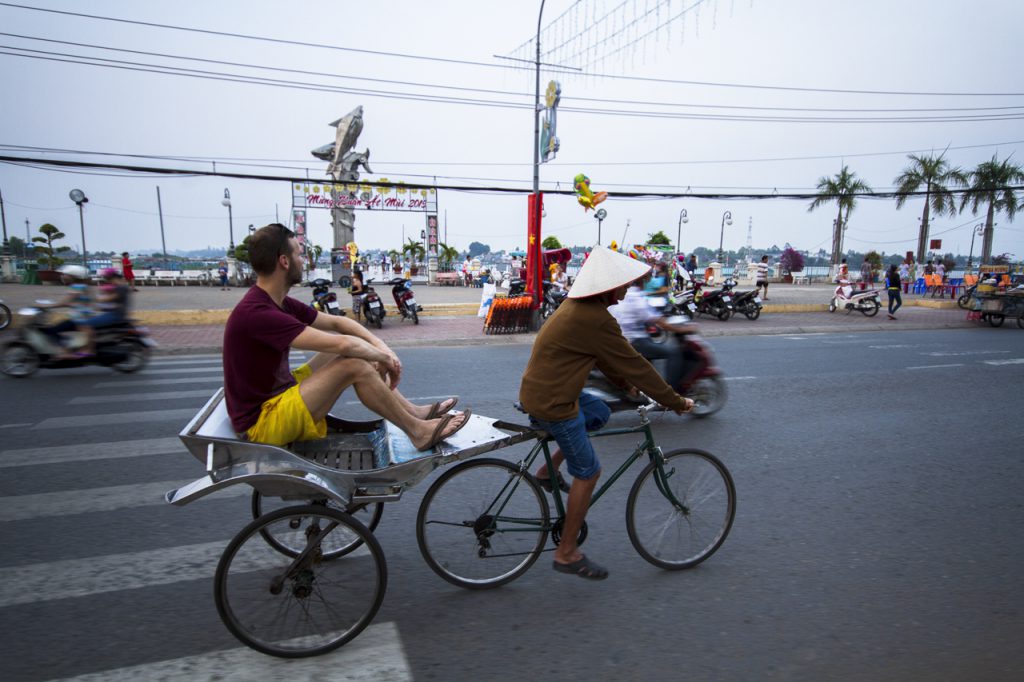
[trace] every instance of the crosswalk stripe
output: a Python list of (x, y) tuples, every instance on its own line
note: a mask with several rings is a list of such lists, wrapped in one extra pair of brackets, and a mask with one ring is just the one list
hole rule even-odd
[(55, 417), (44, 420), (34, 426), (32, 430), (62, 428), (76, 428), (153, 421), (180, 421), (183, 425), (197, 413), (195, 408), (188, 409), (145, 411), (61, 417)]
[(93, 384), (92, 388), (119, 388), (139, 386), (179, 385), (180, 384), (223, 384), (223, 375), (218, 376), (158, 379), (109, 381)]
[(222, 682), (250, 682), (254, 680), (290, 680), (296, 682), (330, 680), (338, 682), (362, 682), (369, 679), (378, 682), (407, 682), (413, 679), (397, 627), (393, 622), (373, 623), (354, 640), (329, 654), (303, 659), (283, 659), (266, 656), (246, 647), (208, 653), (54, 680), (50, 682), (135, 682), (139, 680), (154, 680), (191, 682), (195, 680), (218, 680)]
[(0, 451), (0, 468), (84, 461), (178, 453), (184, 452), (185, 448), (179, 438), (175, 437), (160, 438), (41, 447), (36, 448), (14, 449)]
[[(192, 481), (180, 480), (126, 485), (44, 493), (0, 497), (0, 522), (5, 522), (88, 513), (95, 513), (147, 506), (157, 506), (167, 504), (163, 495), (168, 491), (176, 489)], [(199, 498), (200, 500), (223, 499), (228, 496), (239, 497), (251, 495), (251, 487), (244, 485), (235, 485), (218, 492), (216, 496)]]
[(159, 392), (132, 393), (128, 394), (105, 394), (89, 396), (80, 396), (68, 401), (68, 405), (120, 402), (127, 402), (161, 400), (202, 397), (209, 397), (212, 393), (206, 389)]
[[(221, 555), (228, 544), (228, 539), (198, 544), (160, 548), (131, 553), (110, 554), (85, 558), (63, 560), (0, 568), (0, 609), (15, 605), (71, 598), (198, 580), (212, 581)], [(280, 555), (269, 552), (254, 558), (252, 564), (233, 562), (233, 568), (242, 572), (265, 568), (265, 561), (280, 561)], [(361, 546), (345, 557), (369, 556), (365, 546)], [(238, 531), (244, 524), (244, 520), (239, 518)]]
[(158, 369), (153, 369), (147, 368), (142, 370), (146, 375), (161, 374), (183, 374), (187, 373), (202, 374), (209, 374), (214, 373), (222, 375), (223, 371), (221, 365), (208, 367), (202, 366), (193, 368), (191, 367), (178, 367)]
[(210, 365), (222, 365), (222, 358), (197, 359), (189, 356), (179, 356), (175, 357), (165, 357), (151, 358), (147, 366), (151, 367), (156, 366)]

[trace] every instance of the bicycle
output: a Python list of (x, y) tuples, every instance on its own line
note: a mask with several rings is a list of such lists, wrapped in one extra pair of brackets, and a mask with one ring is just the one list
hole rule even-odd
[[(545, 550), (548, 536), (558, 545), (566, 509), (558, 485), (551, 485), (556, 516), (551, 516), (547, 496), (531, 473), (535, 459), (542, 453), (550, 472), (554, 472), (549, 443), (553, 440), (546, 432), (501, 421), (494, 426), (536, 436), (536, 443), (519, 463), (495, 458), (469, 459), (449, 469), (430, 485), (417, 514), (416, 533), (420, 552), (431, 569), (449, 583), (472, 590), (499, 587), (524, 574)], [(606, 428), (589, 434), (591, 438), (640, 433), (644, 436), (627, 459), (592, 495), (591, 508), (644, 453), (649, 460), (632, 485), (626, 504), (627, 531), (632, 544), (643, 559), (663, 569), (676, 570), (693, 567), (710, 557), (724, 543), (734, 521), (736, 501), (735, 485), (726, 466), (713, 454), (697, 449), (679, 449), (664, 454), (654, 439), (648, 413), (660, 407), (651, 402), (637, 407), (640, 423), (627, 428)], [(588, 533), (585, 521), (576, 540), (582, 545)]]

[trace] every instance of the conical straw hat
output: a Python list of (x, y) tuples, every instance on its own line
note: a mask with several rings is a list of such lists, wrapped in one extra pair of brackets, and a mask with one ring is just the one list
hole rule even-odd
[(568, 295), (571, 298), (582, 298), (607, 292), (628, 284), (645, 275), (650, 271), (650, 265), (599, 245), (593, 248), (574, 281)]

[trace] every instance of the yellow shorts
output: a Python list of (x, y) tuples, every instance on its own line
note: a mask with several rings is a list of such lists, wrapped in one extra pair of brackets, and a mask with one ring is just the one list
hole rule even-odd
[(314, 421), (299, 392), (299, 385), (313, 373), (308, 364), (304, 364), (292, 371), (297, 383), (284, 391), (264, 402), (257, 422), (246, 431), (246, 436), (250, 441), (280, 446), (291, 442), (324, 438), (326, 434), (326, 421), (322, 419), (318, 422)]

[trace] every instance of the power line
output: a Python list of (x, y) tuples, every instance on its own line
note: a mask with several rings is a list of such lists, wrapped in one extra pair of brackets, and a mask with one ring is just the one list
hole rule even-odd
[[(8, 2), (0, 2), (0, 6), (33, 11), (170, 30), (304, 47), (341, 51), (379, 56), (493, 68), (523, 70), (532, 67), (472, 61), (384, 51), (345, 47), (334, 45), (181, 26), (45, 8), (34, 7)], [(581, 72), (582, 77), (601, 78), (680, 85), (802, 92), (814, 92), (842, 94), (913, 96), (956, 96), (973, 97), (1024, 96), (1024, 92), (924, 92), (840, 89), (716, 82), (624, 76), (592, 72)]]

